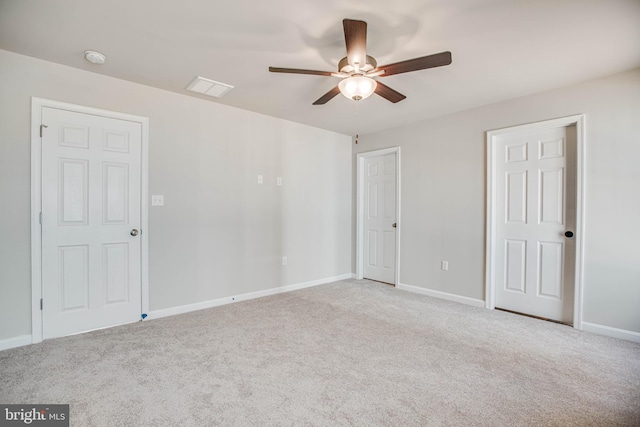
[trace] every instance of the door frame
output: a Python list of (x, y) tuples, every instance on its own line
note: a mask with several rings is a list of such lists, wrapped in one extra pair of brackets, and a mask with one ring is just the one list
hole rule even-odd
[(499, 136), (545, 130), (560, 127), (576, 126), (576, 231), (575, 236), (576, 246), (575, 259), (574, 303), (573, 327), (582, 330), (583, 286), (584, 228), (585, 162), (586, 134), (586, 119), (584, 114), (570, 116), (495, 130), (486, 132), (487, 156), (487, 163), (486, 234), (486, 247), (485, 308), (490, 309), (495, 309), (495, 277), (496, 219), (495, 215), (496, 209), (496, 144)]
[(356, 201), (357, 205), (356, 224), (356, 279), (363, 279), (364, 269), (364, 183), (365, 160), (369, 158), (395, 153), (396, 155), (396, 221), (397, 225), (396, 230), (396, 245), (394, 286), (398, 287), (400, 283), (400, 238), (402, 225), (401, 216), (401, 148), (398, 146), (388, 148), (359, 153), (356, 155)]
[(42, 108), (46, 107), (87, 114), (95, 115), (107, 118), (125, 120), (141, 124), (142, 135), (141, 148), (141, 228), (140, 232), (141, 244), (141, 313), (149, 313), (148, 249), (148, 149), (149, 119), (145, 117), (72, 104), (40, 98), (32, 97), (31, 102), (31, 285), (32, 343), (37, 343), (43, 341), (43, 317), (40, 303), (42, 296), (42, 230), (40, 222), (40, 214), (42, 207), (42, 150), (40, 132), (40, 126), (42, 122)]

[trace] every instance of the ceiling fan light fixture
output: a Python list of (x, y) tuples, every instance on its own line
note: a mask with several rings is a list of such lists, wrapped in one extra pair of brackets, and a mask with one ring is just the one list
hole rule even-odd
[(377, 81), (367, 76), (359, 75), (348, 77), (340, 81), (339, 85), (340, 92), (346, 97), (358, 101), (367, 98), (373, 94), (377, 86)]
[(269, 67), (270, 72), (340, 77), (344, 79), (337, 85), (333, 87), (326, 93), (316, 100), (312, 105), (323, 105), (341, 93), (346, 97), (358, 101), (368, 97), (374, 92), (381, 97), (392, 103), (398, 103), (407, 97), (373, 78), (380, 76), (387, 76), (449, 65), (453, 62), (451, 52), (447, 51), (377, 67), (377, 62), (374, 58), (366, 54), (366, 43), (367, 23), (363, 21), (350, 19), (343, 19), (343, 25), (347, 55), (338, 62), (338, 72), (333, 72), (275, 67)]

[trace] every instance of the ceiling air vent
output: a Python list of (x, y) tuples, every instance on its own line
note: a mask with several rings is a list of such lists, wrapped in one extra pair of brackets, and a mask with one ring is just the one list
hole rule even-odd
[(234, 86), (222, 83), (198, 76), (190, 83), (186, 89), (190, 91), (218, 98), (220, 98), (223, 96), (229, 91), (234, 88)]

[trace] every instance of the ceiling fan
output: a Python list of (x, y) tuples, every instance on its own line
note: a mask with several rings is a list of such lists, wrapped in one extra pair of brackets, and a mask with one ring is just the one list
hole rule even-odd
[(358, 101), (375, 93), (395, 104), (407, 97), (373, 78), (382, 77), (452, 64), (451, 52), (444, 52), (403, 61), (378, 67), (377, 62), (374, 58), (366, 54), (366, 43), (367, 23), (359, 20), (344, 19), (343, 24), (347, 54), (347, 56), (339, 61), (338, 72), (333, 72), (273, 67), (269, 67), (269, 72), (331, 76), (342, 78), (339, 84), (314, 102), (313, 105), (323, 105), (340, 93), (351, 99)]

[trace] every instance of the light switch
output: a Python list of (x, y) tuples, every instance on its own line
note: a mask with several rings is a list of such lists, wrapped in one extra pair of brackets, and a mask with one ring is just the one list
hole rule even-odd
[(151, 198), (151, 202), (152, 206), (164, 206), (164, 196), (162, 195), (152, 195)]
[(276, 181), (277, 185), (278, 186), (282, 186), (282, 177), (277, 177)]
[(258, 179), (257, 180), (258, 184), (263, 184), (264, 179), (263, 176), (264, 175), (258, 175)]

